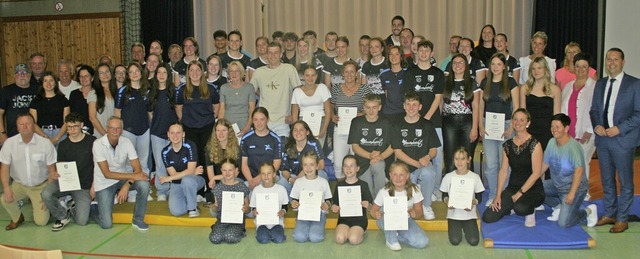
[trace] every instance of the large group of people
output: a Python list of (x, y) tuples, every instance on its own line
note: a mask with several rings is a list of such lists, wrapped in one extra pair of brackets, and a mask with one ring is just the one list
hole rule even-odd
[[(298, 219), (292, 237), (297, 242), (322, 242), (327, 214), (341, 212), (339, 188), (360, 188), (362, 216), (339, 217), (334, 239), (339, 243), (361, 244), (370, 215), (384, 232), (388, 248), (401, 250), (400, 242), (422, 249), (430, 240), (414, 221), (418, 219), (435, 220), (432, 202), (441, 199), (448, 205), (454, 179), (463, 178), (474, 182), (472, 204), (465, 208), (448, 207), (449, 241), (456, 246), (462, 241), (462, 231), (471, 246), (479, 243), (476, 206), (487, 206), (481, 220), (491, 223), (513, 212), (525, 218), (525, 226), (536, 226), (535, 209), (544, 203), (555, 208), (550, 220), (565, 228), (585, 221), (589, 226), (612, 224), (611, 233), (625, 232), (633, 194), (633, 163), (636, 146), (640, 143), (640, 88), (638, 79), (624, 73), (624, 51), (613, 47), (606, 53), (605, 78), (598, 80), (589, 56), (574, 41), (565, 47), (566, 58), (557, 72), (554, 60), (543, 54), (548, 40), (545, 32), (536, 32), (531, 39), (532, 54), (517, 59), (509, 54), (507, 37), (490, 25), (483, 26), (477, 46), (471, 38), (454, 35), (449, 39), (450, 54), (438, 67), (433, 57), (434, 43), (406, 28), (402, 16), (392, 18), (392, 33), (388, 38), (360, 36), (358, 61), (350, 59), (348, 38), (329, 31), (324, 40), (326, 49), (319, 48), (315, 31), (278, 33), (255, 40), (257, 52), (255, 58), (242, 49), (243, 39), (239, 31), (213, 33), (217, 51), (203, 60), (195, 37), (168, 47), (169, 61), (162, 61), (163, 44), (153, 40), (147, 54), (142, 43), (133, 44), (130, 65), (114, 64), (109, 55), (101, 56), (97, 66), (82, 64), (75, 67), (68, 59), (58, 62), (56, 73), (47, 71), (46, 55), (34, 52), (28, 63), (15, 65), (15, 83), (0, 90), (0, 172), (4, 191), (1, 203), (12, 219), (6, 230), (16, 229), (24, 220), (18, 201), (28, 197), (34, 205), (34, 223), (46, 226), (51, 215), (55, 220), (52, 231), (60, 231), (72, 220), (84, 226), (91, 218), (103, 228), (111, 228), (114, 203), (135, 202), (132, 225), (139, 230), (149, 229), (144, 219), (148, 201), (153, 200), (152, 184), (159, 202), (168, 201), (167, 210), (174, 216), (200, 217), (199, 201), (206, 201), (210, 214), (217, 219), (209, 238), (212, 243), (237, 243), (245, 236), (244, 223), (223, 223), (220, 215), (229, 193), (239, 194), (242, 213), (252, 218), (261, 214), (255, 200), (270, 194), (277, 196), (279, 224), (256, 224), (259, 243), (286, 241), (283, 218), (288, 209), (303, 208), (303, 196), (315, 191), (321, 196), (319, 221)], [(589, 160), (597, 148), (604, 191), (604, 215), (598, 220), (595, 205), (580, 207), (588, 193)], [(385, 203), (394, 197), (407, 197), (407, 230), (385, 230)], [(60, 191), (56, 162), (74, 162), (81, 183), (78, 190)], [(484, 152), (483, 176), (474, 173), (473, 158), (479, 140)], [(497, 129), (487, 122), (503, 115), (498, 136), (487, 137)], [(482, 203), (483, 177), (487, 179), (488, 201)], [(619, 198), (616, 192), (616, 171), (622, 187)], [(337, 188), (332, 191), (327, 180), (337, 178)], [(330, 159), (334, 168), (324, 166)]]

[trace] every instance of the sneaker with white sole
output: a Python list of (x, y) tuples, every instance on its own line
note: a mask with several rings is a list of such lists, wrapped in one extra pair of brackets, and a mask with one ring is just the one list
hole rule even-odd
[(202, 202), (206, 202), (206, 199), (202, 196), (198, 194), (196, 197), (196, 202), (198, 203)]
[(163, 194), (158, 194), (157, 197), (157, 201), (167, 201), (167, 195)]
[(554, 206), (551, 216), (547, 217), (547, 220), (550, 221), (554, 221), (554, 222), (559, 220), (560, 213), (561, 209), (561, 206), (559, 205), (555, 207)]
[(148, 194), (147, 201), (153, 201), (154, 200), (152, 196), (150, 195), (152, 194)]
[[(127, 199), (127, 202), (131, 203), (135, 203), (136, 201), (136, 196), (134, 195), (129, 195)], [(117, 196), (116, 197), (117, 199)]]
[(537, 207), (534, 209), (540, 211), (541, 210), (545, 210), (544, 205), (541, 205)]
[(195, 210), (189, 210), (188, 212), (188, 216), (191, 218), (198, 217), (200, 215), (199, 210), (197, 207)]
[(70, 216), (68, 213), (67, 215), (64, 219), (60, 220), (56, 220), (54, 224), (53, 225), (51, 230), (55, 232), (63, 230), (67, 223), (68, 224), (70, 221)]
[(596, 204), (591, 204), (586, 207), (591, 211), (587, 213), (587, 226), (590, 227), (594, 227), (596, 224), (598, 220), (598, 217), (597, 208)]
[(402, 249), (402, 248), (399, 242), (396, 242), (392, 244), (393, 243), (386, 242), (386, 246), (393, 251), (398, 251)]
[(525, 227), (534, 227), (536, 226), (535, 211), (532, 214), (528, 215), (525, 216)]
[(435, 214), (431, 207), (423, 207), (423, 212), (425, 220), (431, 220), (435, 219)]
[(141, 231), (147, 231), (149, 229), (148, 225), (144, 222), (139, 222), (133, 221), (132, 226)]

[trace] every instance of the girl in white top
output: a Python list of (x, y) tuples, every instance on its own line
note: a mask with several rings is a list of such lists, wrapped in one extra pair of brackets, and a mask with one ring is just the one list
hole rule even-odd
[(256, 238), (259, 243), (264, 244), (268, 243), (271, 241), (275, 243), (283, 243), (286, 239), (284, 228), (284, 218), (289, 200), (286, 189), (282, 186), (275, 183), (276, 176), (277, 176), (275, 168), (271, 162), (266, 162), (260, 165), (260, 176), (262, 180), (261, 185), (255, 187), (251, 195), (250, 204), (253, 214), (259, 217), (259, 212), (257, 209), (257, 194), (265, 194), (276, 198), (279, 203), (282, 207), (277, 213), (279, 220), (279, 224), (273, 225), (258, 225), (256, 220), (255, 222), (256, 228)]
[[(471, 246), (476, 246), (479, 241), (479, 235), (477, 223), (477, 205), (481, 202), (484, 189), (482, 181), (478, 174), (474, 173), (468, 169), (471, 159), (467, 150), (463, 147), (459, 147), (454, 154), (454, 162), (456, 170), (445, 175), (442, 181), (440, 189), (443, 194), (443, 201), (447, 205), (448, 233), (450, 244), (457, 245), (461, 242), (463, 231), (466, 240)], [(472, 187), (475, 194), (468, 207), (462, 208), (456, 208), (450, 205), (448, 193), (452, 184), (459, 180), (461, 184), (465, 182)]]
[(316, 84), (317, 74), (317, 70), (312, 66), (307, 66), (304, 70), (304, 85), (293, 90), (291, 105), (292, 124), (299, 120), (299, 119), (307, 121), (307, 120), (301, 116), (306, 112), (312, 112), (322, 120), (319, 132), (315, 132), (314, 135), (319, 141), (322, 146), (325, 140), (326, 134), (331, 117), (326, 115), (331, 115), (331, 104), (330, 102), (331, 94), (328, 88), (324, 83)]
[[(394, 251), (401, 250), (401, 243), (405, 243), (416, 248), (424, 248), (428, 244), (429, 240), (425, 232), (417, 224), (415, 220), (423, 217), (423, 209), (422, 202), (424, 198), (418, 186), (411, 182), (409, 169), (407, 164), (399, 160), (397, 160), (390, 165), (390, 180), (383, 189), (379, 191), (374, 200), (374, 203), (370, 213), (373, 218), (377, 220), (377, 224), (380, 229), (384, 231), (387, 247)], [(407, 197), (408, 230), (384, 230), (384, 203), (386, 197)]]

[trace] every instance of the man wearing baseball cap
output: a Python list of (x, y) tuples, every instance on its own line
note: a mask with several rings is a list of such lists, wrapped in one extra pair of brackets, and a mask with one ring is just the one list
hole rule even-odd
[[(16, 123), (19, 114), (29, 112), (29, 107), (31, 100), (35, 97), (37, 90), (40, 86), (30, 85), (31, 72), (29, 68), (26, 64), (22, 63), (15, 66), (14, 72), (15, 83), (3, 87), (0, 91), (0, 144), (4, 143), (7, 138), (15, 135), (18, 133)], [(6, 129), (4, 123), (6, 120)]]

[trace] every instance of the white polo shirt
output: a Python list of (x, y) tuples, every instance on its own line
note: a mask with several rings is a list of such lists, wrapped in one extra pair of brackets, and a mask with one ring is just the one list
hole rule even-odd
[(16, 182), (26, 186), (33, 187), (41, 184), (48, 179), (48, 166), (57, 163), (57, 153), (54, 146), (49, 140), (34, 133), (30, 142), (24, 143), (20, 134), (11, 137), (6, 140), (0, 151), (0, 162), (4, 164), (10, 165), (10, 177)]
[(94, 142), (92, 152), (93, 150), (94, 170), (94, 188), (96, 192), (107, 188), (119, 182), (119, 180), (111, 179), (107, 179), (102, 172), (97, 162), (107, 161), (110, 171), (119, 173), (126, 172), (133, 173), (130, 165), (130, 161), (139, 158), (132, 143), (127, 138), (120, 136), (118, 142), (118, 144), (115, 148), (110, 145), (107, 134)]

